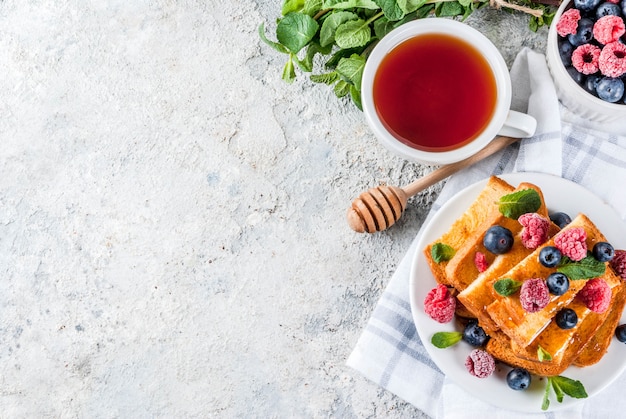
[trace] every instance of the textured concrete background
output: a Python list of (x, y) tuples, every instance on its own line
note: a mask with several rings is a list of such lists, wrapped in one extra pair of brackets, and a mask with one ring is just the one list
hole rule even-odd
[[(5, 417), (422, 417), (419, 411), (345, 367), (345, 362), (382, 290), (421, 224), (439, 190), (437, 186), (411, 200), (404, 218), (390, 231), (367, 237), (351, 232), (343, 219), (347, 206), (361, 192), (380, 183), (403, 185), (430, 169), (403, 161), (383, 151), (367, 128), (361, 113), (349, 103), (338, 100), (326, 86), (314, 85), (302, 76), (291, 86), (279, 80), (284, 57), (259, 42), (256, 28), (265, 21), (271, 37), (281, 2), (193, 0), (168, 1), (1, 0), (0, 5), (0, 315), (0, 409)], [(468, 20), (499, 45), (509, 65), (522, 46), (544, 49), (547, 30), (534, 34), (526, 28), (527, 17), (484, 8)]]

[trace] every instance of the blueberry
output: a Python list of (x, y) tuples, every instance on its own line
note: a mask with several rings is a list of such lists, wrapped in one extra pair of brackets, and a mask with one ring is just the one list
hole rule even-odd
[(582, 73), (579, 72), (572, 66), (566, 68), (566, 70), (570, 76), (577, 84), (582, 85), (584, 81), (585, 77)]
[(488, 337), (484, 330), (478, 324), (476, 320), (473, 320), (468, 323), (463, 332), (463, 340), (469, 344), (476, 347), (481, 347), (485, 345), (488, 339)]
[(556, 267), (559, 263), (561, 259), (561, 252), (556, 247), (552, 246), (546, 246), (540, 250), (538, 258), (540, 263), (544, 266), (550, 268)]
[(597, 242), (593, 248), (592, 253), (595, 259), (601, 262), (607, 262), (613, 259), (614, 255), (614, 249), (612, 245), (606, 242)]
[(603, 2), (605, 3), (600, 4), (596, 10), (596, 18), (599, 19), (603, 17), (608, 15), (621, 16), (621, 7), (616, 4), (608, 2)]
[(626, 343), (626, 324), (622, 324), (622, 325), (617, 326), (615, 331), (615, 335), (618, 340), (623, 343)]
[(568, 41), (576, 47), (590, 42), (593, 38), (593, 27), (594, 23), (591, 19), (587, 18), (581, 18), (578, 23), (577, 33), (568, 35)]
[(556, 295), (563, 295), (569, 288), (569, 281), (568, 277), (564, 274), (559, 272), (555, 272), (550, 274), (546, 280), (547, 285), (549, 290), (551, 294)]
[(511, 248), (513, 244), (513, 236), (510, 230), (504, 227), (496, 225), (488, 229), (483, 238), (483, 244), (487, 250), (495, 254), (503, 254), (508, 252)]
[(559, 42), (559, 52), (561, 60), (566, 67), (571, 66), (572, 64), (572, 54), (575, 48), (572, 44), (565, 39)]
[(571, 329), (575, 327), (578, 322), (578, 317), (576, 313), (573, 309), (568, 308), (564, 308), (556, 314), (555, 319), (557, 326), (562, 329)]
[(583, 84), (583, 87), (586, 91), (595, 96), (597, 96), (596, 88), (598, 83), (601, 78), (601, 76), (595, 75), (589, 75)]
[(600, 2), (600, 0), (574, 0), (574, 4), (576, 8), (583, 12), (591, 11), (592, 10), (598, 6)]
[(550, 219), (551, 221), (562, 229), (572, 221), (570, 216), (567, 214), (563, 212), (556, 212), (551, 214), (550, 215)]
[(531, 375), (527, 370), (520, 368), (513, 368), (507, 375), (507, 383), (511, 389), (516, 390), (523, 390), (527, 389), (530, 385), (531, 379)]
[(598, 83), (596, 89), (599, 98), (605, 101), (612, 103), (618, 102), (624, 95), (624, 83), (621, 79), (617, 78), (603, 77)]

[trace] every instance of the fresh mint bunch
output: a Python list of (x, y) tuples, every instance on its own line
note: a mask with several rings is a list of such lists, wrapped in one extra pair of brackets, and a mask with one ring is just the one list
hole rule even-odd
[(409, 21), (432, 16), (466, 19), (476, 9), (492, 4), (502, 7), (524, 11), (531, 14), (530, 29), (535, 30), (542, 25), (549, 25), (554, 13), (549, 11), (548, 6), (525, 0), (516, 5), (503, 0), (284, 0), (276, 28), (275, 41), (268, 39), (263, 22), (259, 27), (259, 35), (262, 41), (277, 51), (288, 56), (282, 72), (282, 79), (290, 84), (295, 80), (297, 68), (306, 73), (314, 73), (314, 60), (319, 54), (322, 58), (321, 71), (310, 75), (312, 82), (326, 84), (332, 87), (337, 97), (349, 96), (357, 107), (361, 110), (361, 79), (366, 60), (375, 42), (397, 27)]

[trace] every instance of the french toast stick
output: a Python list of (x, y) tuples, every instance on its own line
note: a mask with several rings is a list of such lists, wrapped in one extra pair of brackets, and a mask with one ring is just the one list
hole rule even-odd
[[(493, 321), (501, 330), (521, 347), (526, 347), (546, 328), (558, 309), (568, 305), (585, 284), (585, 280), (572, 280), (568, 290), (561, 296), (551, 295), (549, 304), (538, 312), (530, 313), (523, 309), (518, 298), (505, 297), (498, 295), (493, 303), (487, 306), (486, 310)], [(554, 238), (551, 238), (521, 262), (503, 275), (502, 278), (507, 278), (521, 282), (531, 278), (546, 278), (556, 269), (544, 267), (538, 260), (538, 255), (542, 247), (554, 245)], [(561, 231), (576, 227), (583, 227), (587, 234), (587, 246), (590, 250), (597, 241), (607, 241), (602, 234), (586, 215), (580, 214)]]
[(474, 234), (485, 220), (493, 216), (498, 210), (497, 206), (488, 206), (484, 204), (487, 202), (496, 202), (501, 196), (513, 191), (514, 187), (505, 181), (492, 175), (488, 180), (485, 186), (470, 206), (452, 225), (448, 231), (424, 249), (424, 254), (435, 279), (439, 283), (447, 285), (453, 285), (448, 277), (446, 276), (445, 269), (448, 262), (444, 261), (438, 263), (433, 260), (431, 252), (433, 246), (437, 243), (444, 243), (456, 250), (461, 248), (466, 240)]

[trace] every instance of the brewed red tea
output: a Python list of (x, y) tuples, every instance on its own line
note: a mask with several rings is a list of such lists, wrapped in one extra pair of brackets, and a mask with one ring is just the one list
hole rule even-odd
[(373, 86), (373, 97), (377, 113), (385, 126), (398, 140), (414, 148), (429, 151), (445, 151), (460, 147), (477, 137), (488, 124), (494, 112), (497, 96), (496, 81), (488, 62), (473, 46), (458, 38), (444, 34), (424, 34), (403, 42), (393, 49), (382, 61), (375, 75)]

